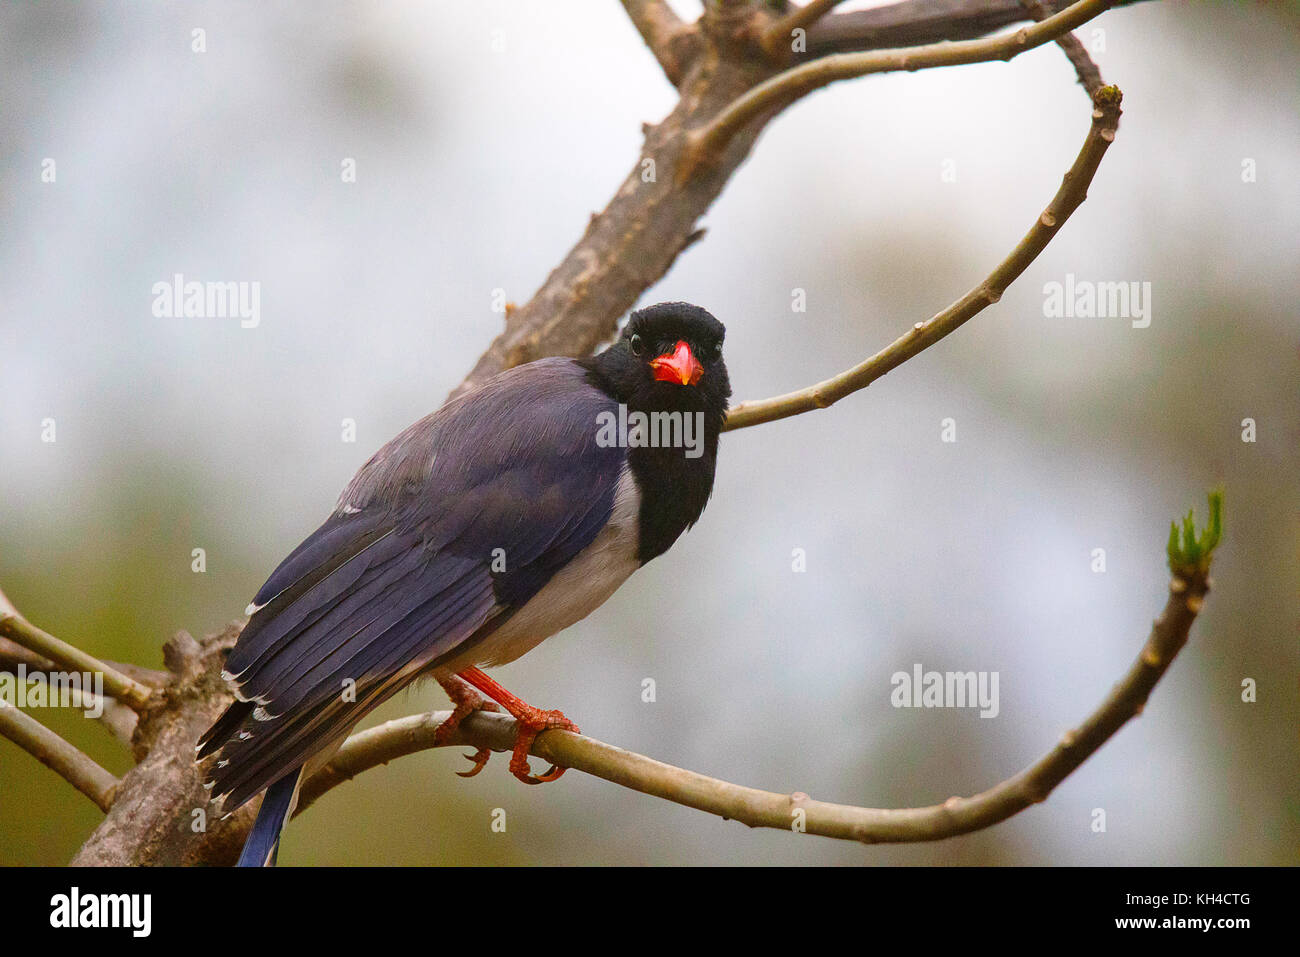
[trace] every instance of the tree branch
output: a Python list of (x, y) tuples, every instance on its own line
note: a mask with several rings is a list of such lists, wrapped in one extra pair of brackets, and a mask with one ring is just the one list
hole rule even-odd
[[(1104, 84), (1100, 71), (1081, 41), (1071, 32), (1063, 35), (1055, 41), (1075, 69), (1079, 81), (1090, 98), (1094, 97), (1096, 93)], [(1048, 18), (1051, 12), (1041, 0), (1020, 0), (1024, 7), (1036, 21), (1042, 21)]]
[(951, 43), (947, 42), (896, 50), (831, 55), (787, 70), (758, 85), (733, 102), (702, 129), (692, 131), (678, 175), (679, 182), (689, 181), (700, 167), (711, 165), (735, 135), (754, 121), (785, 108), (806, 95), (836, 81), (892, 71), (909, 71), (998, 60), (1011, 60), (1019, 54), (1052, 41), (1107, 10), (1115, 0), (1080, 0), (1060, 13), (1014, 33), (985, 39)]
[(71, 861), (75, 866), (202, 865), (233, 865), (256, 814), (256, 801), (240, 809), (225, 821), (207, 820), (210, 794), (203, 786), (202, 771), (194, 761), (194, 744), (233, 699), (220, 673), (244, 623), (238, 621), (200, 641), (180, 631), (165, 644), (162, 653), (172, 681), (141, 715), (132, 743), (137, 764), (122, 777), (111, 809)]
[(664, 0), (621, 0), (627, 15), (673, 85), (679, 87), (691, 63), (700, 52), (701, 45), (697, 28), (683, 22)]
[[(29, 674), (54, 672), (59, 670), (59, 665), (49, 659), (30, 651), (8, 638), (0, 637), (0, 672), (16, 672), (19, 666), (24, 666)], [(102, 663), (144, 685), (155, 690), (164, 688), (171, 676), (166, 672), (137, 665), (133, 663), (102, 659)]]
[[(57, 665), (48, 659), (29, 650), (6, 638), (0, 637), (0, 672), (16, 672), (20, 666), (24, 667), (30, 672), (47, 672), (57, 670)], [(0, 596), (0, 604), (6, 601)]]
[(739, 429), (827, 407), (846, 396), (860, 390), (946, 336), (1002, 297), (1003, 292), (1038, 256), (1084, 199), (1097, 169), (1117, 130), (1122, 96), (1117, 87), (1103, 87), (1094, 98), (1092, 122), (1084, 144), (1053, 199), (1011, 253), (978, 285), (953, 304), (927, 321), (920, 322), (875, 355), (836, 376), (800, 390), (777, 397), (741, 402), (729, 410), (724, 430)]
[(106, 693), (138, 711), (147, 705), (152, 694), (151, 689), (102, 661), (38, 628), (27, 621), (0, 590), (0, 635), (64, 668), (75, 671), (101, 674)]
[[(1030, 18), (1019, 0), (908, 0), (902, 3), (823, 17), (809, 29), (805, 51), (798, 59), (813, 60), (830, 54), (920, 45), (938, 42), (974, 39)], [(1071, 0), (1042, 0), (1048, 10), (1054, 13), (1066, 8)], [(1141, 0), (1116, 0), (1115, 6), (1131, 5)]]
[(9, 739), (61, 776), (95, 803), (102, 811), (107, 812), (112, 805), (119, 780), (78, 749), (16, 707), (0, 699), (0, 736)]
[(826, 15), (831, 9), (845, 0), (809, 0), (809, 2), (796, 8), (771, 24), (764, 30), (761, 39), (761, 46), (771, 55), (786, 58), (792, 51), (792, 37), (795, 30), (800, 29), (806, 30)]
[[(507, 312), (505, 326), (450, 398), (466, 393), (503, 369), (549, 355), (585, 355), (614, 336), (618, 320), (700, 235), (695, 225), (748, 154), (765, 121), (781, 110), (775, 106), (733, 135), (725, 148), (711, 155), (709, 168), (696, 170), (688, 183), (680, 183), (669, 172), (682, 167), (688, 131), (707, 128), (721, 112), (778, 71), (767, 58), (753, 56), (754, 48), (735, 39), (746, 34), (754, 22), (743, 18), (744, 11), (730, 10), (710, 21), (710, 6), (705, 9), (709, 30), (688, 26), (703, 48), (679, 86), (682, 95), (676, 107), (661, 123), (644, 127), (646, 138), (640, 157), (607, 207), (592, 217), (584, 234), (527, 303)], [(1010, 0), (1017, 12), (1007, 23), (1030, 16), (1017, 0)], [(760, 12), (753, 17), (766, 25), (771, 15)], [(850, 14), (823, 17), (819, 25)], [(639, 15), (644, 5), (632, 4)]]
[[(98, 712), (97, 720), (120, 742), (129, 747), (138, 721), (138, 714), (128, 706), (110, 697), (98, 695), (82, 687), (79, 692), (80, 700), (73, 702), (73, 706), (87, 712)], [(12, 674), (20, 680), (44, 680), (52, 682), (51, 673), (58, 670), (54, 664), (0, 638), (5, 645), (18, 649), (19, 654), (12, 654), (4, 647), (0, 645), (0, 673)]]
[[(1171, 580), (1167, 602), (1136, 661), (1098, 707), (1077, 727), (1067, 731), (1044, 757), (1012, 777), (970, 798), (953, 797), (939, 805), (900, 809), (865, 808), (817, 801), (802, 793), (781, 794), (744, 787), (678, 768), (585, 736), (555, 729), (538, 735), (529, 753), (559, 766), (582, 771), (615, 784), (754, 827), (788, 830), (801, 828), (808, 833), (869, 843), (897, 843), (941, 840), (986, 828), (1046, 799), (1053, 789), (1143, 709), (1150, 693), (1184, 645), (1210, 585), (1207, 560), (1204, 568), (1179, 569)], [(441, 711), (394, 720), (350, 737), (332, 761), (304, 784), (299, 807), (300, 812), (327, 791), (366, 770), (408, 754), (439, 746), (434, 733), (451, 712)], [(474, 712), (445, 744), (509, 750), (514, 738), (515, 721), (499, 713)]]
[[(97, 706), (101, 712), (98, 720), (122, 743), (130, 746), (139, 715), (131, 707), (106, 695), (101, 697), (83, 689), (82, 693), (86, 700), (85, 708), (92, 709)], [(48, 675), (59, 670), (59, 666), (52, 661), (28, 650), (6, 638), (0, 638), (0, 673), (25, 674), (29, 676)], [(165, 687), (169, 677), (166, 673), (128, 663), (104, 662), (112, 667), (152, 688), (161, 689)]]

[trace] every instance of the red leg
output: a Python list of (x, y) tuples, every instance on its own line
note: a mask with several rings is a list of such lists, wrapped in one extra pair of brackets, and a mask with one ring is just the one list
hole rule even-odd
[(541, 731), (557, 728), (577, 733), (579, 729), (561, 711), (538, 709), (514, 695), (477, 668), (469, 668), (458, 675), (471, 685), (501, 704), (516, 720), (518, 727), (516, 740), (509, 768), (518, 779), (528, 784), (538, 784), (557, 780), (566, 770), (553, 765), (546, 773), (539, 776), (532, 775), (528, 762), (528, 754), (534, 740)]
[[(446, 741), (464, 719), (475, 710), (500, 711), (498, 705), (482, 696), (461, 677), (453, 675), (445, 678), (437, 678), (439, 683), (450, 698), (454, 706), (451, 716), (439, 726), (435, 732), (435, 742), (442, 743)], [(455, 772), (461, 777), (471, 777), (480, 772), (490, 758), (491, 752), (488, 748), (480, 748), (472, 755), (465, 756), (475, 764), (471, 770), (464, 772)]]

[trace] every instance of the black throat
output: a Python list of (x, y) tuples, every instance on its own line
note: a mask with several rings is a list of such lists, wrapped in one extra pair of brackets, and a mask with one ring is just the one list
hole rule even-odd
[(690, 436), (694, 447), (681, 444), (628, 445), (628, 463), (640, 493), (638, 557), (643, 565), (664, 552), (700, 517), (711, 494), (715, 477), (717, 449), (730, 391), (724, 370), (715, 388), (678, 386), (670, 383), (637, 381), (631, 385), (619, 370), (602, 369), (602, 355), (580, 361), (587, 368), (592, 384), (626, 407), (629, 421), (635, 412), (645, 415), (652, 441), (668, 436)]

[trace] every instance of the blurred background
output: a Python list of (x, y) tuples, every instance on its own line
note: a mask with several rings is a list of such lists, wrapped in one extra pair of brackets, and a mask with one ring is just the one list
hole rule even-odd
[[(1099, 702), (1135, 656), (1165, 598), (1167, 524), (1224, 483), (1227, 531), (1204, 616), (1146, 710), (1039, 806), (992, 830), (935, 845), (875, 848), (743, 827), (575, 773), (544, 789), (520, 786), (499, 757), (471, 781), (451, 748), (406, 758), (335, 790), (286, 831), (281, 864), (1296, 864), (1300, 837), (1297, 676), (1300, 611), (1299, 14), (1294, 3), (1163, 2), (1111, 11), (1079, 34), (1125, 97), (1122, 127), (1083, 207), (1004, 299), (950, 338), (833, 409), (724, 436), (715, 496), (700, 525), (590, 617), (496, 676), (535, 705), (561, 708), (594, 737), (736, 783), (872, 807), (928, 804), (989, 787), (1038, 757)], [(493, 290), (524, 303), (637, 161), (641, 122), (662, 119), (676, 96), (615, 2), (518, 3), (6, 4), (0, 7), (0, 585), (32, 622), (103, 657), (161, 668), (161, 644), (179, 628), (205, 635), (237, 617), (272, 567), (327, 515), (340, 488), (381, 443), (442, 402), (502, 326)], [(709, 232), (644, 299), (698, 301), (729, 325), (726, 355), (738, 400), (786, 392), (844, 369), (959, 297), (1008, 252), (1054, 192), (1088, 129), (1089, 106), (1061, 52), (1047, 46), (1010, 62), (866, 79), (822, 91), (777, 118), (703, 223)], [(64, 864), (101, 818), (87, 800), (8, 741), (0, 740), (0, 864)], [(1000, 714), (893, 708), (891, 674), (924, 669), (999, 673)], [(261, 322), (154, 317), (153, 285), (173, 277), (261, 282)], [(1151, 283), (1151, 321), (1044, 317), (1044, 284), (1077, 280)], [(119, 774), (130, 762), (103, 729), (72, 712), (36, 714)], [(393, 700), (370, 723), (447, 704), (435, 685)], [(507, 833), (490, 830), (493, 808), (506, 809)], [(193, 548), (206, 550), (206, 572), (191, 571)]]

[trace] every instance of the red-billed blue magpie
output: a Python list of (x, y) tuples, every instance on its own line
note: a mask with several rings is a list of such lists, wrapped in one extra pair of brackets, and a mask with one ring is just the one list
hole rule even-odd
[[(634, 570), (667, 550), (700, 517), (713, 488), (717, 446), (731, 390), (721, 351), (725, 328), (707, 310), (684, 303), (663, 303), (634, 312), (616, 343), (592, 358), (545, 358), (508, 370), (409, 427), (372, 456), (348, 485), (328, 519), (279, 565), (249, 605), (250, 619), (229, 654), (223, 674), (237, 698), (198, 743), (199, 760), (217, 753), (207, 783), (226, 814), (267, 791), (239, 862), (242, 867), (272, 864), (301, 780), (328, 760), (360, 719), (415, 679), (432, 675), (448, 690), (456, 706), (445, 732), (476, 707), (494, 707), (480, 692), (515, 716), (519, 732), (509, 769), (528, 784), (556, 779), (562, 768), (533, 777), (526, 758), (534, 736), (551, 726), (577, 730), (560, 712), (534, 709), (499, 686), (477, 668), (510, 662), (600, 606)], [(472, 774), (488, 759), (480, 750)]]

